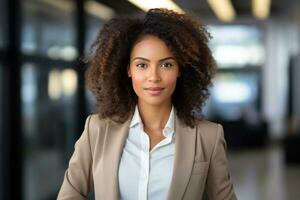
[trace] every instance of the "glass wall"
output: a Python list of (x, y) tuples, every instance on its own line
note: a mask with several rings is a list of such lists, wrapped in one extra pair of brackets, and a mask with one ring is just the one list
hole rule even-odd
[(218, 68), (236, 68), (255, 67), (263, 65), (265, 60), (265, 56), (263, 38), (263, 32), (258, 26), (236, 25), (226, 26), (210, 26), (209, 29), (213, 37), (210, 44), (215, 58), (218, 64)]
[(53, 59), (70, 61), (75, 59), (77, 55), (77, 51), (75, 47), (75, 19), (74, 15), (75, 9), (74, 1), (68, 0), (26, 0), (22, 2), (23, 21), (22, 26), (22, 39), (21, 48), (22, 52), (28, 55), (41, 55)]
[(76, 46), (75, 7), (75, 1), (69, 0), (26, 0), (21, 1), (22, 11), (22, 19), (21, 52), (25, 55), (21, 69), (21, 94), (23, 145), (23, 156), (24, 160), (23, 173), (23, 188), (25, 200), (56, 199), (57, 194), (63, 180), (64, 173), (67, 167), (67, 163), (74, 149), (75, 137), (79, 134), (77, 128), (78, 111), (77, 100), (78, 79), (73, 60), (78, 58)]
[(243, 119), (247, 121), (252, 121), (259, 120), (259, 111), (257, 107), (259, 91), (259, 84), (260, 78), (258, 73), (252, 72), (243, 73), (241, 72), (220, 72), (216, 75), (214, 86), (211, 91), (210, 104), (213, 104), (209, 108), (210, 117), (216, 119), (220, 119), (232, 121), (239, 120)]
[[(79, 96), (83, 91), (78, 85), (84, 75), (78, 73), (80, 67), (85, 67), (77, 60), (82, 56), (77, 53), (83, 51), (87, 54), (92, 43), (96, 40), (97, 34), (107, 20), (114, 16), (114, 11), (96, 1), (88, 0), (84, 1), (84, 7), (85, 15), (76, 9), (76, 4), (80, 1), (68, 0), (20, 0), (20, 16), (22, 20), (17, 25), (21, 32), (20, 44), (15, 45), (20, 47), (20, 56), (16, 59), (20, 60), (21, 78), (20, 88), (21, 92), (21, 114), (21, 121), (18, 125), (22, 134), (22, 153), (21, 158), (23, 162), (22, 169), (22, 186), (23, 200), (56, 199), (60, 187), (71, 155), (74, 150), (74, 144), (84, 127), (79, 128), (81, 121), (85, 118), (82, 104), (86, 103), (88, 110), (85, 112), (90, 113), (94, 111), (93, 106), (95, 100), (89, 91), (85, 90), (86, 100)], [(3, 71), (4, 55), (7, 41), (6, 36), (7, 32), (6, 25), (12, 21), (7, 22), (6, 13), (8, 6), (3, 4), (9, 0), (0, 0), (0, 128), (0, 145), (5, 142), (3, 131), (4, 107), (3, 103), (4, 97)], [(4, 188), (2, 178), (4, 174), (2, 167), (4, 154), (0, 150), (0, 199), (2, 199), (2, 190), (15, 190), (9, 185)], [(79, 30), (76, 25), (80, 18), (86, 20), (86, 30)], [(5, 154), (14, 157), (15, 153), (5, 149)], [(81, 34), (85, 35), (85, 41), (79, 41)], [(18, 187), (15, 192), (19, 195), (20, 191)], [(84, 49), (80, 46), (84, 42)], [(15, 183), (20, 182), (17, 177)], [(9, 133), (5, 132), (6, 138)]]
[(59, 66), (44, 66), (31, 63), (25, 63), (22, 67), (22, 86), (21, 90), (22, 108), (22, 117), (24, 140), (24, 182), (25, 199), (31, 200), (40, 199), (54, 199), (60, 187), (70, 154), (74, 144), (74, 134), (76, 134), (76, 100), (77, 78), (76, 72), (72, 68), (68, 68)]
[(210, 43), (214, 58), (216, 59), (218, 69), (218, 73), (214, 80), (214, 87), (210, 90), (211, 95), (207, 102), (205, 109), (205, 115), (212, 120), (231, 121), (246, 121), (253, 124), (255, 119), (257, 124), (261, 118), (260, 102), (261, 98), (261, 79), (262, 67), (265, 63), (264, 34), (263, 30), (260, 27), (252, 25), (221, 25), (219, 26), (210, 26), (209, 29), (213, 38)]

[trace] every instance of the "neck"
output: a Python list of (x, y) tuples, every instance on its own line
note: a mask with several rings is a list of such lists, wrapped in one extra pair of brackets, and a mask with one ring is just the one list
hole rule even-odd
[(167, 104), (157, 105), (153, 105), (145, 104), (139, 101), (138, 103), (138, 107), (141, 119), (143, 121), (144, 127), (145, 128), (149, 130), (158, 131), (162, 130), (165, 126), (168, 120), (172, 107), (172, 106), (171, 102)]

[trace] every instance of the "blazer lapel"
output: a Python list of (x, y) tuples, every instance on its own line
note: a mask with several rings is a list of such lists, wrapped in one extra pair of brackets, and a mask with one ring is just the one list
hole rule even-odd
[(125, 122), (121, 124), (110, 121), (110, 122), (106, 131), (106, 136), (104, 145), (103, 162), (104, 181), (103, 183), (104, 189), (105, 199), (110, 200), (117, 200), (121, 197), (119, 197), (118, 174), (118, 170), (119, 164), (123, 150), (124, 145), (128, 135), (129, 128), (131, 117)]
[(189, 179), (191, 175), (194, 159), (195, 150), (196, 134), (196, 128), (191, 128), (187, 126), (180, 121), (176, 115), (175, 126), (175, 153), (173, 173), (171, 183), (168, 194), (168, 200), (181, 200), (187, 186)]
[[(194, 159), (195, 150), (196, 132), (196, 128), (191, 128), (182, 123), (176, 115), (175, 120), (175, 153), (173, 173), (171, 183), (168, 194), (168, 200), (182, 199), (184, 193), (191, 175)], [(132, 115), (125, 123), (121, 124), (110, 122), (106, 130), (105, 137), (104, 149), (103, 158), (103, 166), (104, 178), (103, 183), (104, 189), (105, 199), (112, 200), (119, 200), (120, 198), (119, 194), (118, 175), (118, 170), (119, 164), (125, 143), (128, 136), (130, 122)]]

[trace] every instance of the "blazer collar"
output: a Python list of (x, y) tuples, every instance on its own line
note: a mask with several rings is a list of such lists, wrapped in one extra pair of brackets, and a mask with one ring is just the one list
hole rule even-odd
[(173, 200), (182, 199), (184, 193), (188, 184), (189, 179), (191, 175), (194, 160), (196, 139), (196, 128), (191, 128), (187, 126), (181, 121), (179, 119), (176, 114), (175, 125), (175, 155), (173, 167), (173, 173), (169, 190), (167, 200)]
[(119, 194), (118, 173), (119, 164), (125, 143), (128, 135), (129, 127), (132, 116), (124, 123), (120, 124), (109, 120), (108, 125), (106, 129), (103, 153), (103, 169), (104, 177), (102, 185), (106, 188), (103, 188), (103, 193), (105, 197), (104, 199), (111, 200), (119, 200), (120, 198)]
[[(184, 193), (191, 175), (194, 159), (195, 150), (196, 132), (196, 128), (191, 128), (187, 126), (180, 121), (176, 114), (175, 119), (175, 155), (173, 167), (173, 173), (167, 199), (169, 200), (182, 199)], [(103, 185), (105, 186), (105, 190), (103, 191), (105, 195), (105, 199), (116, 200), (120, 199), (119, 193), (118, 172), (119, 165), (121, 157), (126, 140), (128, 136), (129, 128), (132, 116), (124, 123), (120, 124), (110, 121), (107, 130), (106, 128), (105, 138), (103, 160), (103, 167), (104, 179)]]

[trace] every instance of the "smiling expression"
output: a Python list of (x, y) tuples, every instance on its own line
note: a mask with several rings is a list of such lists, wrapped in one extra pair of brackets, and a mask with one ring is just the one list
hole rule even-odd
[(180, 76), (178, 64), (174, 56), (163, 41), (157, 37), (150, 35), (145, 35), (134, 45), (130, 54), (130, 62), (128, 68), (128, 75), (132, 80), (133, 89), (138, 97), (139, 103), (144, 103), (154, 105), (171, 104), (171, 97), (176, 87), (176, 82), (178, 77)]

